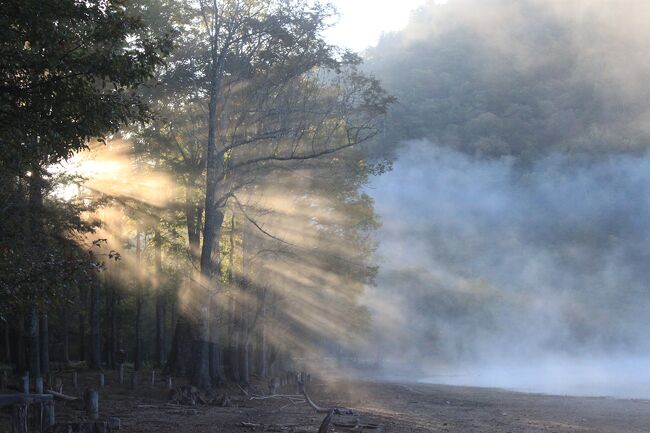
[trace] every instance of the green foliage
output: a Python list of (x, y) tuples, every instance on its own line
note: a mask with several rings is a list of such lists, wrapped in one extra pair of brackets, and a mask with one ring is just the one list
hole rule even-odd
[(31, 163), (53, 163), (71, 156), (73, 152), (86, 148), (88, 140), (102, 137), (133, 121), (149, 119), (150, 115), (148, 108), (137, 92), (142, 83), (151, 78), (155, 67), (161, 65), (163, 57), (170, 49), (170, 37), (150, 37), (142, 20), (126, 13), (126, 0), (112, 0), (103, 7), (74, 0), (59, 0), (43, 2), (38, 0), (5, 0), (2, 5), (0, 16), (0, 56), (3, 60), (0, 66), (0, 138), (3, 160), (13, 162), (12, 167), (18, 170)]

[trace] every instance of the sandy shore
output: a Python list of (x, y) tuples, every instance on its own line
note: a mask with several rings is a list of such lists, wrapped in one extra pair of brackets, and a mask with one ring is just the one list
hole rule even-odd
[[(358, 431), (394, 433), (412, 432), (493, 433), (526, 433), (549, 432), (560, 433), (591, 432), (613, 433), (650, 432), (650, 401), (537, 395), (493, 389), (421, 384), (348, 381), (313, 382), (310, 386), (312, 397), (321, 405), (354, 408), (356, 416), (337, 416), (330, 432), (345, 432)], [(281, 397), (257, 400), (243, 395), (237, 386), (220, 392), (228, 392), (235, 407), (197, 406), (193, 408), (172, 408), (167, 403), (167, 392), (164, 387), (154, 388), (146, 386), (135, 392), (119, 386), (109, 386), (100, 392), (100, 411), (102, 417), (115, 416), (120, 418), (123, 432), (203, 432), (207, 433), (269, 431), (304, 433), (316, 433), (323, 417), (303, 402), (296, 403)], [(59, 421), (79, 421), (84, 414), (71, 404), (58, 409)], [(378, 427), (373, 429), (353, 429), (348, 426), (357, 422)], [(295, 388), (289, 386), (281, 392), (295, 395)], [(0, 419), (3, 431), (8, 420), (5, 413)]]

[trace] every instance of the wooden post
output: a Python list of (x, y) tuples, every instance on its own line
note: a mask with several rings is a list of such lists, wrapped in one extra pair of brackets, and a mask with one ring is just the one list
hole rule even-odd
[(170, 375), (167, 379), (167, 388), (168, 390), (172, 390), (173, 388), (173, 380), (171, 376)]
[(100, 389), (105, 387), (105, 378), (104, 374), (100, 372), (98, 375), (98, 385)]
[(43, 378), (44, 377), (40, 376), (35, 379), (35, 394), (39, 394), (40, 395), (44, 394), (44, 387)]
[(74, 387), (75, 391), (78, 387), (78, 375), (76, 371), (75, 370), (72, 374), (73, 389)]
[(57, 377), (55, 381), (55, 391), (60, 392), (58, 393), (63, 393), (63, 383), (62, 378), (58, 377)]
[(42, 421), (43, 425), (41, 430), (44, 431), (51, 426), (55, 424), (55, 416), (54, 401), (48, 402), (43, 402), (43, 419)]
[(85, 390), (84, 397), (84, 406), (86, 413), (89, 418), (94, 420), (98, 419), (99, 413), (99, 395), (97, 391), (89, 388)]
[(124, 384), (124, 364), (122, 363), (120, 363), (118, 368), (119, 372), (119, 384), (122, 385)]
[(156, 371), (154, 370), (152, 370), (151, 375), (151, 386), (154, 387), (155, 385), (156, 375)]
[(110, 430), (110, 431), (119, 430), (121, 429), (121, 423), (120, 418), (116, 417), (108, 417), (107, 423)]
[(7, 370), (3, 370), (0, 380), (0, 389), (5, 390), (3, 389), (7, 389), (8, 385), (8, 374)]
[(21, 390), (23, 394), (29, 394), (30, 390), (30, 381), (29, 374), (28, 372), (22, 377), (21, 384)]
[(130, 386), (131, 384), (131, 389), (135, 389), (137, 387), (138, 383), (138, 373), (137, 371), (133, 371), (131, 377), (131, 381)]
[(11, 429), (12, 433), (28, 433), (27, 419), (28, 417), (28, 404), (14, 404), (12, 410), (12, 417), (11, 422), (12, 424)]

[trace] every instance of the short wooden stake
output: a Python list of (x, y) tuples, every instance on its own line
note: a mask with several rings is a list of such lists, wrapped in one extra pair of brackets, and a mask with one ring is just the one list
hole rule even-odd
[(84, 397), (84, 406), (86, 413), (89, 418), (94, 420), (98, 419), (99, 413), (99, 395), (97, 391), (89, 388), (85, 390)]
[(63, 393), (63, 383), (62, 378), (58, 377), (55, 380), (55, 391), (60, 392), (58, 393)]
[(12, 409), (12, 422), (11, 431), (14, 433), (28, 433), (28, 428), (27, 424), (28, 418), (28, 404), (15, 404)]
[(56, 420), (55, 421), (55, 416), (54, 401), (48, 402), (43, 403), (43, 431), (44, 431), (49, 427), (55, 424)]
[(43, 378), (44, 377), (40, 376), (35, 379), (35, 393), (38, 394), (43, 394), (44, 388)]
[(154, 370), (152, 370), (151, 375), (151, 386), (154, 387), (155, 385), (156, 375), (156, 371)]
[(31, 393), (30, 392), (30, 379), (28, 371), (21, 379), (21, 389), (22, 393), (27, 394)]
[(171, 376), (167, 378), (167, 388), (168, 390), (172, 390), (173, 388), (173, 380)]
[(100, 389), (105, 387), (105, 377), (103, 373), (99, 373), (98, 376), (98, 385)]
[(78, 387), (78, 375), (76, 371), (75, 370), (72, 374), (73, 389), (74, 387), (75, 391)]
[(0, 389), (5, 390), (3, 389), (7, 389), (8, 385), (8, 372), (5, 370), (4, 369), (0, 378)]

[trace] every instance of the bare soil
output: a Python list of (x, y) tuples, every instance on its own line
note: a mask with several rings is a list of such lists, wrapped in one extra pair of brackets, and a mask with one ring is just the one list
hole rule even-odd
[[(319, 405), (327, 407), (346, 407), (354, 410), (355, 415), (335, 415), (330, 431), (342, 433), (356, 431), (391, 433), (415, 432), (492, 433), (535, 433), (539, 432), (568, 433), (596, 432), (609, 433), (650, 432), (650, 401), (537, 395), (482, 388), (457, 387), (421, 384), (352, 381), (314, 381), (308, 386), (311, 396)], [(282, 397), (253, 399), (238, 387), (229, 387), (217, 390), (217, 400), (226, 393), (234, 407), (222, 407), (215, 405), (178, 406), (169, 403), (167, 389), (162, 381), (153, 387), (148, 383), (141, 384), (134, 392), (129, 386), (116, 384), (109, 375), (106, 380), (109, 385), (100, 390), (100, 414), (103, 419), (112, 416), (121, 419), (121, 431), (137, 433), (176, 433), (181, 432), (214, 433), (235, 432), (240, 433), (270, 431), (316, 433), (325, 415), (316, 412), (305, 403)], [(84, 415), (79, 404), (57, 402), (57, 422), (83, 421)], [(67, 394), (81, 395), (83, 388), (96, 386), (96, 379), (92, 376), (82, 376), (77, 392), (63, 388)], [(296, 385), (287, 385), (278, 392), (290, 395), (297, 394)], [(7, 413), (0, 415), (0, 431), (8, 430)], [(259, 395), (268, 391), (260, 384), (250, 391)]]

